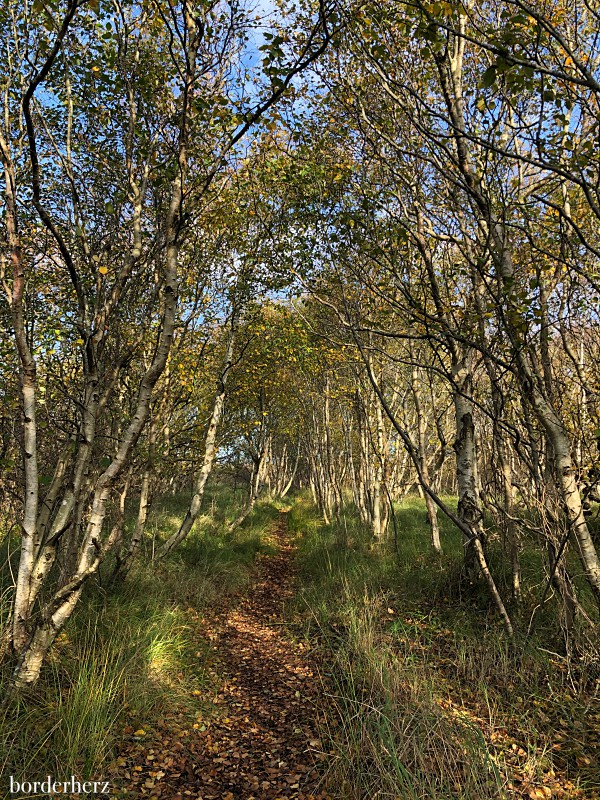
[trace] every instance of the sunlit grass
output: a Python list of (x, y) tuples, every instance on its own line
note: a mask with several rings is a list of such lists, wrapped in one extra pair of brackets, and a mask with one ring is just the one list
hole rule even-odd
[[(519, 633), (516, 647), (508, 643), (484, 585), (465, 586), (462, 577), (462, 539), (446, 520), (440, 518), (444, 553), (440, 557), (430, 546), (424, 503), (412, 496), (396, 512), (397, 534), (375, 550), (369, 530), (348, 510), (339, 525), (325, 525), (308, 499), (302, 496), (290, 512), (290, 526), (297, 534), (302, 587), (289, 611), (303, 623), (306, 636), (320, 640), (324, 649), (325, 679), (337, 717), (326, 725), (327, 748), (333, 751), (329, 787), (334, 797), (346, 800), (368, 800), (372, 797), (391, 797), (414, 800), (470, 800), (512, 797), (521, 789), (532, 796), (579, 797), (592, 773), (594, 743), (563, 746), (555, 739), (556, 725), (565, 725), (576, 743), (586, 728), (590, 697), (584, 672), (576, 679), (550, 652), (557, 642), (556, 633), (543, 629), (524, 647), (521, 634), (528, 618), (526, 613), (516, 620)], [(490, 561), (501, 581), (505, 566), (497, 541), (492, 537)], [(527, 570), (542, 563), (526, 551)], [(536, 601), (534, 590), (525, 595), (527, 604)]]
[[(111, 586), (112, 563), (107, 562), (94, 585), (90, 585), (69, 625), (58, 640), (34, 690), (0, 711), (0, 772), (3, 777), (59, 776), (72, 775), (96, 780), (111, 759), (125, 722), (136, 727), (152, 726), (164, 714), (176, 708), (191, 719), (202, 709), (209, 686), (207, 673), (210, 645), (198, 637), (195, 615), (247, 587), (257, 553), (272, 550), (266, 535), (279, 510), (268, 504), (258, 504), (255, 512), (237, 531), (227, 532), (224, 524), (238, 513), (239, 504), (222, 488), (208, 496), (207, 508), (214, 512), (203, 515), (184, 544), (163, 561), (151, 562), (152, 547), (174, 532), (184, 513), (190, 497), (165, 498), (152, 510), (142, 551), (126, 582)], [(11, 678), (7, 663), (0, 676), (4, 688)]]

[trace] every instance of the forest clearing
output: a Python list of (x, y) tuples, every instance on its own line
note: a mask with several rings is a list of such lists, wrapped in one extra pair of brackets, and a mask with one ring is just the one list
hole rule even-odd
[(591, 0), (413, 0), (386, 2), (327, 0), (5, 0), (0, 6), (0, 159), (3, 175), (0, 206), (0, 783), (5, 797), (111, 796), (173, 800), (422, 800), (600, 798), (600, 9)]

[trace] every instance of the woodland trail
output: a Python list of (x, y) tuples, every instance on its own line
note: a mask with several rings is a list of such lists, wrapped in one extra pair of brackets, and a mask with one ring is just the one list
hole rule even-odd
[(211, 642), (214, 654), (212, 669), (215, 687), (212, 702), (217, 710), (190, 730), (170, 730), (169, 721), (165, 720), (156, 742), (126, 753), (119, 761), (121, 775), (114, 775), (114, 785), (126, 788), (124, 796), (182, 800), (326, 800), (330, 796), (319, 789), (321, 774), (319, 766), (325, 758), (316, 728), (322, 703), (321, 684), (314, 659), (307, 645), (293, 640), (282, 619), (284, 603), (293, 593), (293, 545), (286, 535), (287, 517), (283, 512), (269, 535), (278, 548), (276, 554), (259, 555), (255, 579), (247, 592), (235, 602), (199, 618), (199, 634)]

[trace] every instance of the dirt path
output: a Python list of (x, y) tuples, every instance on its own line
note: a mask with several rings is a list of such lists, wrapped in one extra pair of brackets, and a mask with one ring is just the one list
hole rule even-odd
[(201, 619), (199, 634), (212, 642), (215, 652), (214, 670), (218, 683), (213, 701), (219, 711), (183, 735), (162, 729), (160, 741), (147, 750), (144, 764), (132, 765), (131, 759), (124, 760), (123, 785), (129, 783), (127, 796), (182, 800), (189, 797), (202, 800), (327, 800), (328, 795), (319, 791), (319, 764), (324, 758), (317, 732), (321, 685), (307, 646), (292, 640), (282, 618), (284, 601), (293, 594), (293, 546), (286, 536), (287, 518), (282, 514), (271, 535), (278, 547), (277, 555), (260, 555), (255, 580), (248, 593), (229, 610), (224, 609)]

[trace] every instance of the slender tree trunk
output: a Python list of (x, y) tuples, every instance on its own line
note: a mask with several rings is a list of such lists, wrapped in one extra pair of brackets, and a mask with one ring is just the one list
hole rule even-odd
[(18, 224), (15, 173), (7, 143), (0, 132), (0, 152), (4, 169), (5, 187), (6, 226), (13, 280), (12, 294), (10, 298), (13, 327), (20, 365), (20, 376), (23, 422), (23, 463), (25, 482), (24, 511), (21, 526), (22, 531), (20, 560), (18, 569), (12, 620), (12, 647), (17, 653), (26, 646), (29, 635), (29, 625), (33, 604), (30, 599), (32, 579), (36, 556), (41, 543), (37, 526), (39, 491), (37, 448), (36, 395), (37, 385), (37, 365), (28, 343), (24, 307), (25, 270)]
[(202, 465), (196, 481), (195, 491), (189, 508), (177, 532), (172, 535), (163, 545), (158, 552), (158, 557), (164, 557), (186, 538), (199, 514), (207, 482), (212, 470), (216, 453), (217, 436), (225, 402), (227, 381), (233, 364), (233, 355), (238, 323), (237, 312), (233, 312), (223, 363), (216, 390), (211, 417), (206, 435)]
[(502, 480), (504, 520), (503, 524), (507, 541), (511, 566), (511, 580), (513, 600), (519, 605), (521, 601), (521, 577), (520, 548), (518, 532), (514, 516), (516, 512), (515, 505), (515, 489), (513, 483), (513, 474), (508, 443), (504, 434), (496, 424), (496, 447)]
[(552, 531), (547, 531), (546, 536), (546, 544), (548, 559), (548, 567), (551, 578), (551, 583), (561, 600), (562, 609), (561, 618), (561, 625), (563, 633), (566, 653), (570, 656), (572, 647), (572, 633), (576, 617), (578, 605), (574, 587), (565, 564), (566, 547), (561, 550), (557, 537)]
[(324, 450), (325, 460), (325, 487), (327, 499), (328, 513), (330, 517), (334, 517), (339, 522), (340, 509), (341, 507), (339, 485), (336, 467), (333, 456), (333, 448), (331, 438), (331, 423), (330, 418), (331, 412), (330, 405), (330, 380), (328, 375), (325, 382), (323, 416)]
[[(417, 424), (419, 457), (421, 465), (421, 475), (425, 482), (429, 484), (430, 480), (427, 452), (427, 444), (426, 435), (427, 421), (422, 407), (420, 385), (420, 369), (413, 364), (411, 375), (411, 385), (417, 418)], [(437, 552), (442, 552), (437, 515), (437, 508), (429, 494), (423, 492), (427, 513), (427, 519), (431, 532), (433, 550)], [(411, 357), (414, 362), (414, 356), (411, 352)], [(420, 481), (419, 485), (422, 490)]]
[(473, 413), (472, 392), (472, 353), (469, 352), (453, 365), (455, 421), (456, 425), (456, 439), (454, 445), (456, 456), (456, 474), (458, 489), (458, 515), (473, 532), (474, 536), (465, 546), (464, 569), (468, 578), (472, 580), (476, 577), (478, 561), (478, 552), (475, 547), (477, 539), (483, 540), (481, 525), (483, 517), (480, 507), (479, 495), (477, 490), (476, 471), (475, 430)]
[(161, 327), (152, 361), (142, 378), (133, 417), (124, 432), (112, 462), (97, 480), (89, 518), (79, 553), (77, 568), (71, 580), (57, 590), (41, 610), (30, 639), (21, 650), (13, 680), (15, 688), (19, 689), (37, 682), (39, 670), (49, 648), (71, 615), (78, 601), (86, 581), (95, 573), (105, 557), (118, 540), (118, 530), (113, 529), (103, 542), (102, 533), (108, 501), (113, 487), (128, 464), (133, 450), (148, 418), (153, 390), (167, 363), (174, 333), (178, 293), (178, 268), (180, 241), (180, 217), (184, 194), (184, 179), (187, 174), (187, 147), (190, 106), (195, 76), (196, 57), (199, 41), (197, 23), (186, 5), (185, 19), (188, 36), (186, 44), (186, 69), (178, 147), (178, 171), (173, 181), (169, 206), (165, 220), (166, 250), (166, 266), (162, 297)]
[(248, 517), (252, 513), (259, 495), (262, 476), (267, 450), (267, 443), (264, 443), (254, 461), (249, 484), (249, 493), (246, 505), (239, 515), (229, 527), (230, 530), (234, 530), (240, 526)]
[(142, 478), (136, 523), (127, 552), (123, 558), (117, 557), (114, 574), (114, 578), (122, 580), (126, 577), (130, 570), (136, 556), (144, 535), (147, 518), (151, 502), (151, 488), (154, 470), (154, 454), (157, 432), (155, 420), (153, 418), (149, 425), (148, 438), (148, 454)]
[(386, 510), (387, 506), (384, 495), (385, 491), (384, 481), (385, 463), (385, 438), (382, 407), (374, 395), (375, 425), (375, 442), (376, 446), (374, 454), (374, 473), (372, 486), (373, 504), (372, 530), (375, 541), (380, 542), (385, 533), (387, 525), (388, 514)]
[(598, 607), (600, 607), (600, 561), (585, 518), (581, 496), (576, 478), (576, 471), (571, 457), (569, 436), (553, 410), (536, 388), (532, 387), (530, 399), (545, 429), (553, 450), (554, 458), (554, 468), (556, 480), (571, 529), (577, 545), (586, 577), (593, 591)]
[(287, 483), (278, 496), (282, 499), (286, 497), (290, 490), (293, 485), (297, 472), (300, 459), (300, 442), (298, 441), (296, 448), (296, 453), (293, 467), (291, 473), (290, 477)]

